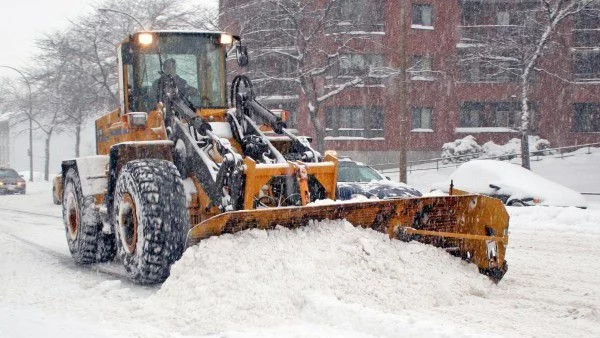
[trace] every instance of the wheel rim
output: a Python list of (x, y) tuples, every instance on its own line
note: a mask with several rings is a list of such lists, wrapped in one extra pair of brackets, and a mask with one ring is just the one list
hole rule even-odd
[(124, 248), (130, 253), (134, 253), (137, 242), (138, 225), (137, 218), (136, 208), (133, 199), (129, 193), (123, 194), (123, 199), (119, 207), (119, 222), (120, 231)]
[(79, 229), (79, 216), (77, 202), (72, 194), (69, 194), (67, 208), (67, 226), (69, 234), (72, 239), (76, 238), (78, 227)]

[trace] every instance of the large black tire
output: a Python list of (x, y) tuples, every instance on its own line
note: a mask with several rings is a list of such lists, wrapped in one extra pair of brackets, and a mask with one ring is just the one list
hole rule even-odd
[(76, 170), (73, 167), (66, 172), (62, 199), (63, 211), (63, 218), (65, 226), (67, 240), (69, 249), (74, 260), (78, 264), (88, 264), (108, 261), (114, 259), (116, 252), (116, 246), (113, 234), (107, 234), (102, 231), (103, 225), (98, 213), (94, 207), (94, 196), (83, 196), (81, 186), (80, 179)]
[(180, 258), (185, 248), (186, 237), (189, 226), (186, 200), (183, 185), (178, 171), (174, 164), (168, 161), (156, 159), (133, 160), (124, 165), (117, 180), (114, 196), (114, 202), (112, 214), (117, 240), (118, 251), (130, 279), (136, 283), (145, 284), (162, 283), (169, 275), (171, 265)]

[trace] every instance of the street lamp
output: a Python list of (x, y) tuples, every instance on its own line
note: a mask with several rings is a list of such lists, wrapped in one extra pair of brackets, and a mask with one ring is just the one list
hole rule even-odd
[(142, 30), (146, 30), (143, 24), (137, 19), (131, 15), (127, 13), (120, 11), (112, 9), (106, 8), (98, 8), (97, 10), (101, 12), (112, 12), (121, 14), (126, 16), (130, 18), (139, 25), (142, 29)]
[(33, 183), (33, 164), (32, 141), (32, 97), (31, 86), (29, 81), (25, 75), (19, 70), (13, 67), (4, 65), (0, 65), (0, 67), (7, 68), (16, 71), (24, 80), (27, 86), (29, 95), (28, 97), (29, 105), (29, 111), (28, 115), (29, 123), (29, 145), (28, 154), (30, 162), (30, 174), (29, 181)]

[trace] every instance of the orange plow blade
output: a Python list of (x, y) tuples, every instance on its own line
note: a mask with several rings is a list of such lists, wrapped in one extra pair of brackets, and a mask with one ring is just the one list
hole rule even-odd
[(234, 233), (248, 229), (272, 229), (278, 226), (293, 228), (307, 225), (309, 221), (344, 219), (354, 225), (386, 233), (389, 237), (406, 241), (414, 240), (446, 249), (450, 253), (477, 265), (480, 272), (487, 275), (496, 282), (502, 278), (508, 267), (504, 259), (507, 242), (509, 217), (500, 200), (480, 195), (462, 195), (460, 196), (448, 196), (351, 202), (336, 202), (331, 204), (259, 209), (228, 212), (212, 217), (194, 226), (188, 233), (188, 246), (193, 245), (205, 238), (226, 233)]

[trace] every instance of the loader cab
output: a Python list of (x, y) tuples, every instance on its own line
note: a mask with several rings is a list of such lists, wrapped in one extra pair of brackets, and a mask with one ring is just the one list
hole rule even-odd
[(177, 79), (178, 91), (184, 95), (195, 108), (227, 108), (226, 91), (226, 58), (227, 50), (232, 44), (232, 36), (224, 33), (204, 32), (153, 31), (155, 32), (139, 32), (132, 35), (119, 46), (119, 62), (121, 66), (119, 70), (121, 89), (121, 112), (148, 112), (155, 109), (157, 104), (160, 99), (158, 82), (166, 66), (173, 67), (172, 63), (176, 63), (176, 74), (171, 75)]

